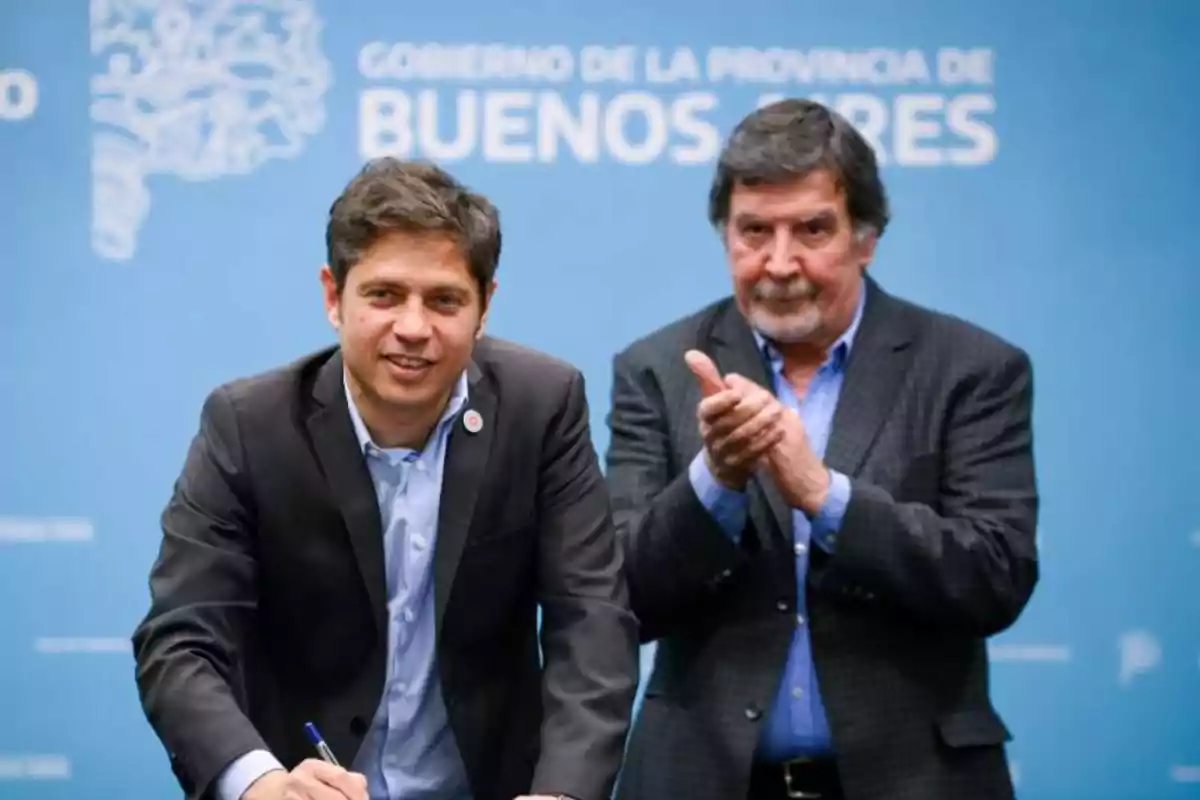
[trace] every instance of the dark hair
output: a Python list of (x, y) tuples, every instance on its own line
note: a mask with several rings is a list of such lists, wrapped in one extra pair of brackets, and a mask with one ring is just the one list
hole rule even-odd
[(868, 226), (881, 236), (889, 220), (888, 200), (878, 172), (875, 154), (871, 146), (843, 116), (816, 102), (804, 99), (785, 99), (762, 107), (745, 117), (732, 132), (720, 155), (709, 197), (709, 220), (715, 226), (723, 226), (728, 220), (732, 192), (736, 185), (777, 184), (803, 178), (817, 170), (829, 170), (846, 195), (849, 214), (856, 227)]
[(486, 303), (488, 288), (496, 271), (501, 251), (501, 235), (498, 211), (488, 199), (467, 189), (449, 174), (431, 163), (385, 157), (368, 162), (347, 186), (331, 206), (326, 234), (327, 260), (339, 290), (343, 289), (349, 271), (381, 236), (390, 230), (414, 233), (441, 232), (450, 235), (460, 246)]

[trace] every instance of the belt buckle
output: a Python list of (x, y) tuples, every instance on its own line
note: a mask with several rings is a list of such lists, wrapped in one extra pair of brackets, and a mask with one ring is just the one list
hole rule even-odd
[(782, 767), (786, 793), (787, 797), (793, 800), (820, 800), (824, 797), (823, 793), (810, 793), (793, 787), (793, 780), (791, 770), (791, 766), (807, 763), (811, 763), (813, 759), (803, 758), (796, 758), (783, 763)]

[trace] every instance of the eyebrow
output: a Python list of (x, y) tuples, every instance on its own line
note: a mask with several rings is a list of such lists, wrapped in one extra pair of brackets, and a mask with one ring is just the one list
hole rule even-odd
[(799, 218), (803, 223), (821, 222), (829, 222), (837, 220), (837, 212), (831, 209), (824, 209), (814, 214)]
[[(808, 223), (815, 222), (823, 222), (836, 219), (837, 215), (836, 211), (832, 209), (823, 209), (812, 214), (800, 215), (782, 215), (777, 218), (792, 222)], [(752, 212), (740, 212), (734, 216), (734, 222), (738, 224), (769, 222), (773, 221), (773, 218)]]
[(440, 283), (422, 287), (414, 287), (407, 283), (380, 278), (366, 281), (360, 285), (360, 291), (368, 291), (380, 289), (415, 291), (422, 294), (441, 293), (450, 293), (460, 295), (470, 294), (470, 288), (461, 285), (449, 283)]

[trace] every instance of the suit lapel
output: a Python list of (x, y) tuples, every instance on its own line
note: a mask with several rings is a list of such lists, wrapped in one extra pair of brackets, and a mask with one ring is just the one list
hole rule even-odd
[(320, 464), (345, 523), (352, 548), (369, 596), (377, 633), (386, 635), (386, 579), (384, 562), (382, 524), (378, 504), (371, 477), (353, 427), (344, 390), (342, 358), (338, 352), (319, 369), (314, 388), (314, 396), (319, 405), (306, 422)]
[[(767, 361), (759, 349), (751, 329), (733, 303), (724, 307), (724, 316), (716, 319), (712, 331), (713, 357), (721, 374), (736, 373), (759, 384), (773, 393), (777, 394)], [(793, 521), (792, 512), (772, 479), (764, 472), (760, 471), (751, 482), (748, 490), (755, 502), (750, 502), (748, 512), (756, 529), (765, 532), (774, 529), (781, 531), (786, 541), (790, 542), (793, 537)], [(770, 524), (772, 517), (776, 525)]]
[(828, 467), (848, 475), (856, 475), (894, 404), (912, 358), (912, 349), (908, 347), (913, 333), (901, 306), (868, 278), (865, 284), (867, 295), (862, 322), (851, 349), (824, 459)]
[(488, 379), (473, 361), (468, 368), (468, 398), (463, 411), (475, 411), (482, 419), (482, 425), (476, 433), (469, 432), (461, 422), (461, 414), (451, 422), (443, 473), (437, 540), (434, 557), (435, 616), (439, 633), (459, 561), (471, 526), (477, 497), (482, 487), (496, 424), (497, 399)]

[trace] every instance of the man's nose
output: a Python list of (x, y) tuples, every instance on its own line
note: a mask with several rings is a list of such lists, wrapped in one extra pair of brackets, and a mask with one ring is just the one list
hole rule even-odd
[(392, 328), (393, 334), (399, 339), (411, 341), (419, 341), (429, 338), (431, 331), (426, 309), (423, 304), (416, 302), (410, 302), (399, 307)]
[(786, 231), (777, 231), (770, 245), (765, 270), (770, 277), (776, 280), (783, 280), (793, 277), (799, 273), (801, 268), (800, 260), (797, 256), (790, 232)]

